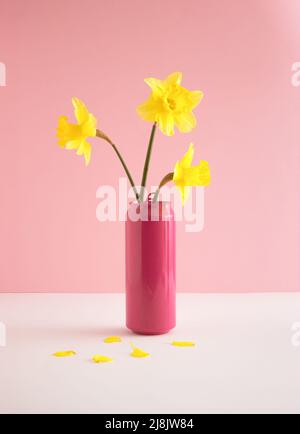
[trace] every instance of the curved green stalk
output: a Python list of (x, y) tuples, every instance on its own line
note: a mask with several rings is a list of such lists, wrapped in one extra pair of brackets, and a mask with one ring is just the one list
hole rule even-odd
[(111, 145), (118, 157), (124, 169), (126, 174), (135, 194), (137, 200), (139, 200), (139, 195), (136, 186), (129, 170), (123, 158), (116, 145), (112, 142), (110, 138), (103, 133), (102, 131), (98, 130), (96, 132), (96, 136), (106, 141)]
[(157, 202), (161, 188), (163, 187), (170, 182), (172, 182), (174, 177), (174, 173), (170, 173), (164, 177), (161, 182), (154, 196), (153, 201), (153, 202)]
[(151, 133), (147, 152), (144, 168), (143, 172), (143, 176), (141, 185), (140, 202), (143, 202), (144, 198), (145, 189), (147, 182), (148, 175), (149, 169), (152, 153), (154, 140), (156, 131), (157, 125), (158, 124), (154, 123)]

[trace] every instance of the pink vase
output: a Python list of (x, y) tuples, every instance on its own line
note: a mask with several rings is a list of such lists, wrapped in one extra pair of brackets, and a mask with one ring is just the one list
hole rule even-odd
[(126, 323), (128, 328), (137, 334), (152, 335), (165, 334), (176, 326), (176, 226), (173, 209), (170, 203), (160, 202), (153, 203), (149, 201), (142, 204), (133, 203), (128, 210), (126, 226)]

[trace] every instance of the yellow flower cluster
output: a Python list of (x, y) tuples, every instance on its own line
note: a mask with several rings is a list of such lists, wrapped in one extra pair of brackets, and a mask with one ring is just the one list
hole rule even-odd
[[(170, 136), (174, 135), (176, 127), (182, 134), (192, 131), (197, 125), (196, 117), (193, 112), (203, 98), (203, 93), (199, 91), (190, 91), (182, 86), (182, 74), (176, 71), (164, 80), (153, 78), (144, 79), (152, 91), (147, 101), (138, 107), (137, 112), (143, 120), (154, 123), (149, 145), (143, 176), (142, 188), (146, 184), (156, 125), (160, 128), (163, 134)], [(59, 146), (68, 150), (77, 150), (77, 155), (84, 156), (87, 166), (91, 160), (91, 145), (86, 139), (98, 136), (111, 144), (121, 162), (131, 184), (135, 191), (138, 199), (138, 194), (132, 177), (118, 149), (105, 133), (97, 130), (97, 120), (89, 111), (84, 103), (79, 98), (72, 98), (77, 124), (70, 124), (67, 117), (63, 116), (59, 118), (57, 133)], [(186, 202), (191, 186), (208, 186), (210, 182), (210, 168), (207, 161), (202, 161), (196, 166), (192, 166), (194, 154), (194, 146), (192, 143), (188, 151), (181, 160), (176, 163), (173, 173), (163, 179), (172, 180), (179, 189), (183, 204)], [(143, 200), (143, 194), (140, 199)]]

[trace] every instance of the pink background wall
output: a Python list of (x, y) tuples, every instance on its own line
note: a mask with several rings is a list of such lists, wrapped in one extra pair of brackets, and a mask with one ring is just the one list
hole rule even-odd
[(294, 0), (163, 0), (54, 0), (43, 2), (37, 0), (1, 1), (0, 30), (0, 62), (7, 64), (7, 88), (0, 88), (0, 128), (1, 148), (0, 171), (1, 206), (0, 221), (0, 291), (117, 292), (124, 290), (124, 244), (122, 223), (99, 224), (96, 219), (96, 190), (100, 184), (116, 185), (121, 172), (117, 161), (106, 143), (95, 141), (92, 164), (87, 170), (82, 159), (63, 151), (56, 144), (55, 131), (58, 115), (71, 115), (70, 98), (74, 95), (82, 98), (101, 121), (101, 126), (120, 144), (133, 172), (139, 178), (150, 126), (137, 118), (134, 108), (149, 95), (142, 78), (150, 76), (163, 77), (176, 69), (184, 72), (184, 84), (191, 89), (201, 88), (207, 96), (197, 111), (200, 126), (190, 134), (167, 138), (160, 135), (156, 143), (150, 181), (156, 183), (192, 140), (211, 165), (214, 180), (206, 195), (206, 223), (204, 233), (186, 234), (182, 224), (178, 229), (178, 290), (183, 291), (295, 291), (300, 289), (299, 264), (299, 187), (300, 89), (291, 86), (291, 65), (300, 60), (300, 0)]

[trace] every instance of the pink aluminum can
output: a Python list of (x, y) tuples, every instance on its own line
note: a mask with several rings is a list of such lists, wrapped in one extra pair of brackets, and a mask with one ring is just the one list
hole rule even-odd
[(131, 205), (128, 211), (126, 226), (126, 323), (128, 328), (137, 334), (152, 335), (165, 334), (175, 327), (176, 323), (176, 224), (173, 210), (170, 203), (149, 201), (142, 204), (135, 203)]

